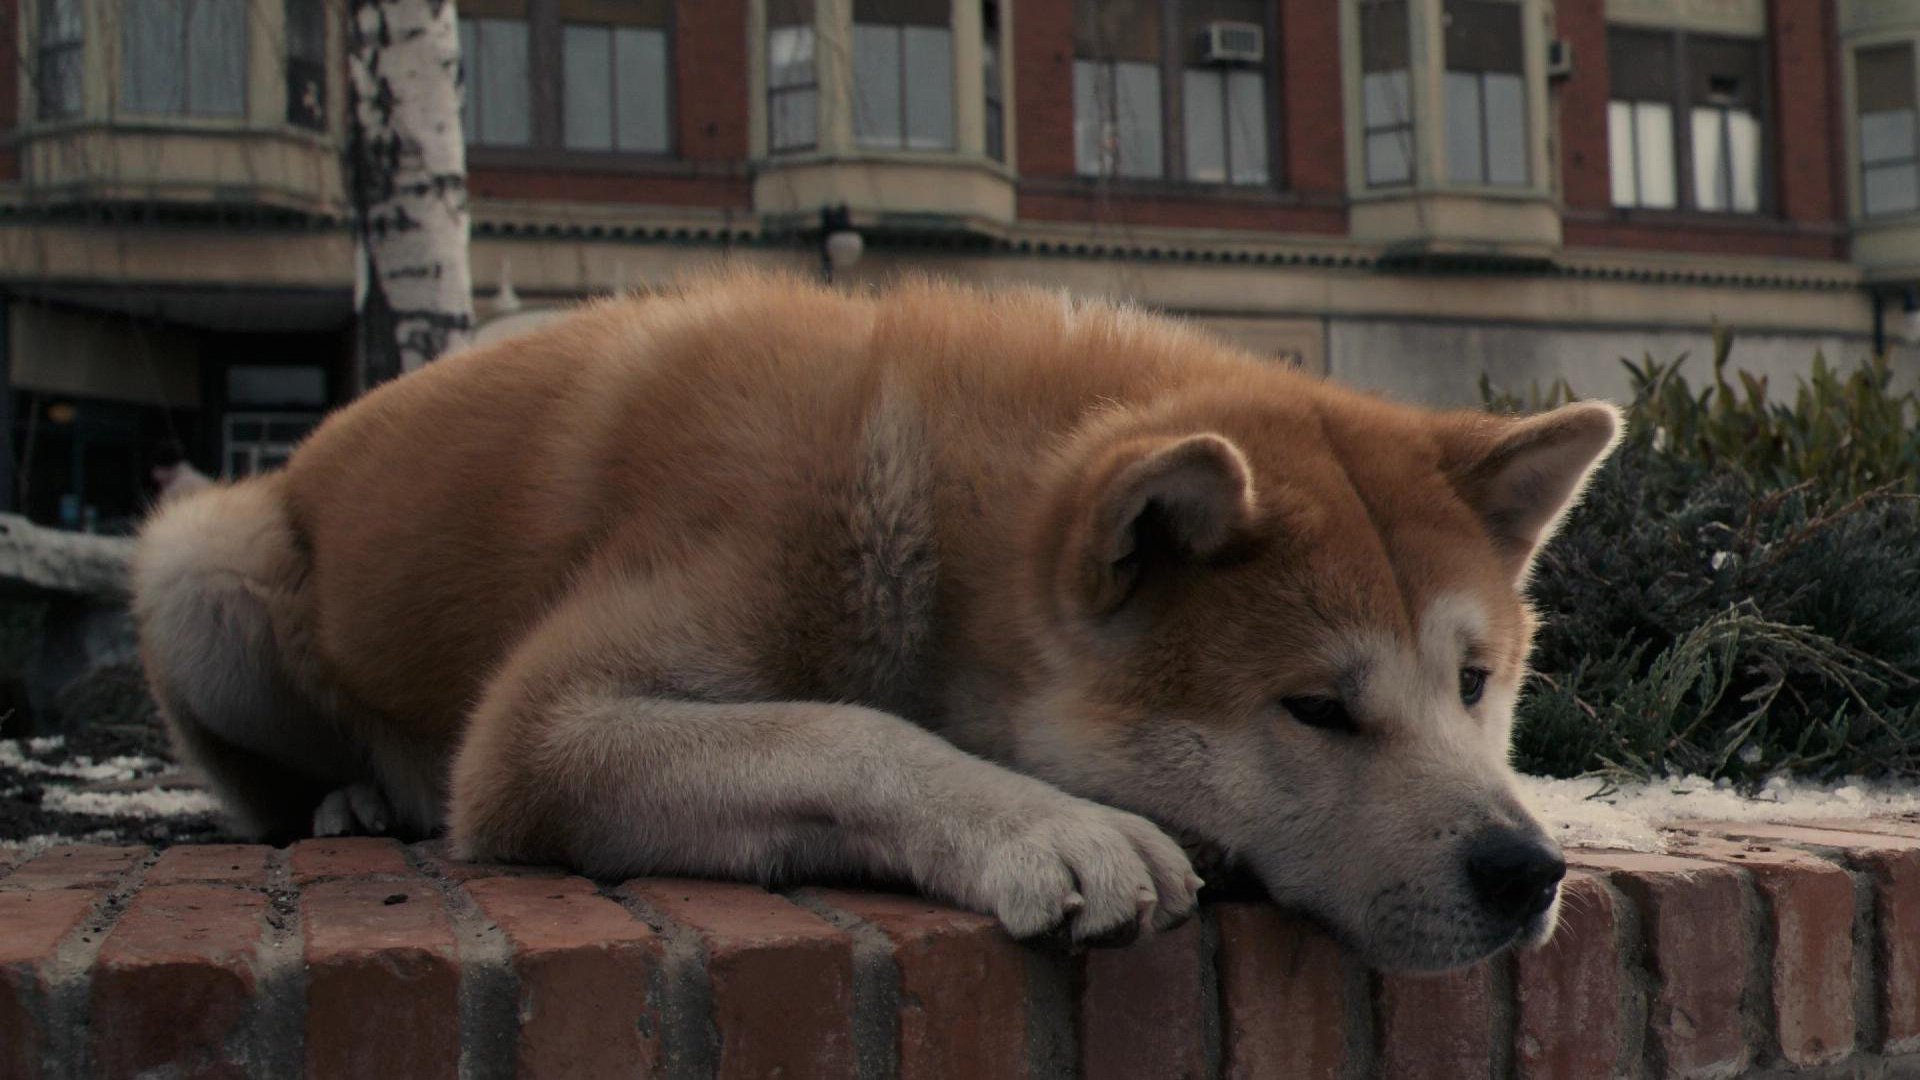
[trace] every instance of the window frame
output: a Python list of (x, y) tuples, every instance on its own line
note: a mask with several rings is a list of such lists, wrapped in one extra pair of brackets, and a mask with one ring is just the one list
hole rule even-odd
[[(1912, 218), (1920, 214), (1920, 201), (1913, 207), (1875, 212), (1869, 209), (1867, 201), (1867, 176), (1872, 171), (1905, 168), (1916, 176), (1916, 186), (1920, 188), (1920, 39), (1898, 37), (1890, 39), (1850, 46), (1848, 61), (1853, 83), (1849, 88), (1853, 107), (1849, 125), (1852, 136), (1849, 151), (1857, 191), (1857, 219), (1864, 223), (1878, 224)], [(1908, 111), (1912, 116), (1912, 149), (1907, 157), (1881, 159), (1868, 163), (1863, 144), (1862, 120), (1866, 114), (1860, 105), (1859, 59), (1862, 53), (1884, 49), (1902, 49), (1907, 50), (1910, 82)]]
[[(1355, 61), (1357, 74), (1359, 136), (1358, 179), (1364, 190), (1373, 191), (1416, 188), (1422, 183), (1421, 148), (1417, 130), (1420, 107), (1420, 97), (1412, 55), (1413, 44), (1412, 19), (1417, 0), (1403, 0), (1401, 49), (1406, 52), (1402, 66), (1370, 70), (1367, 66), (1370, 9), (1386, 6), (1392, 0), (1358, 0), (1355, 7), (1357, 37)], [(1402, 77), (1405, 87), (1405, 111), (1390, 123), (1374, 124), (1368, 114), (1367, 80), (1371, 75), (1391, 76), (1397, 73)], [(1376, 136), (1396, 136), (1402, 141), (1406, 171), (1404, 177), (1376, 179), (1371, 171), (1370, 144)]]
[[(1526, 26), (1527, 6), (1523, 0), (1475, 0), (1486, 6), (1498, 6), (1511, 12), (1517, 52), (1512, 69), (1480, 66), (1456, 66), (1455, 56), (1447, 41), (1446, 21), (1453, 16), (1447, 9), (1450, 0), (1439, 0), (1443, 29), (1440, 69), (1441, 125), (1438, 135), (1445, 158), (1445, 183), (1447, 187), (1521, 192), (1535, 187), (1530, 107), (1526, 67)], [(1489, 112), (1489, 82), (1496, 75), (1516, 79), (1520, 86), (1520, 152), (1521, 176), (1516, 182), (1493, 179), (1493, 129)], [(1470, 77), (1474, 87), (1477, 146), (1476, 179), (1456, 179), (1452, 148), (1452, 76)]]
[[(820, 41), (818, 29), (810, 9), (807, 18), (798, 22), (774, 24), (770, 17), (764, 29), (762, 68), (764, 73), (766, 116), (766, 146), (768, 155), (811, 153), (820, 148)], [(803, 82), (775, 83), (773, 62), (773, 41), (776, 34), (785, 31), (804, 33), (811, 44), (812, 57), (808, 67), (809, 78)], [(777, 139), (775, 117), (780, 114), (777, 104), (783, 97), (807, 95), (813, 103), (812, 137), (809, 141), (781, 143)]]
[[(1675, 205), (1671, 208), (1612, 205), (1609, 191), (1610, 209), (1617, 214), (1683, 214), (1719, 220), (1758, 219), (1777, 215), (1776, 166), (1772, 156), (1778, 140), (1773, 128), (1775, 109), (1769, 60), (1770, 38), (1695, 30), (1682, 27), (1653, 27), (1608, 23), (1609, 46), (1615, 32), (1666, 36), (1670, 49), (1670, 96), (1663, 101), (1670, 106), (1675, 168)], [(1692, 124), (1695, 108), (1713, 109), (1721, 113), (1718, 128), (1723, 134), (1723, 151), (1730, 148), (1731, 134), (1727, 114), (1737, 108), (1697, 98), (1693, 90), (1692, 44), (1729, 43), (1754, 50), (1753, 115), (1758, 136), (1755, 166), (1756, 201), (1753, 209), (1714, 209), (1701, 206), (1695, 180), (1696, 158)], [(1616, 101), (1645, 101), (1661, 99), (1615, 97), (1611, 78), (1606, 97), (1609, 105)], [(1612, 138), (1608, 139), (1608, 169), (1612, 169)]]
[[(462, 84), (464, 89), (462, 114), (463, 132), (469, 115), (473, 117), (471, 133), (465, 135), (466, 144), (471, 147), (517, 151), (535, 149), (540, 146), (540, 117), (535, 91), (537, 58), (533, 12), (518, 17), (489, 14), (460, 15), (456, 33), (463, 36), (466, 25), (471, 24), (476, 42), (480, 47), (470, 56), (463, 39), (461, 43)], [(524, 142), (492, 142), (485, 134), (485, 115), (481, 97), (471, 91), (486, 75), (480, 58), (485, 55), (484, 24), (518, 22), (524, 26), (527, 39), (526, 71), (527, 133)]]
[[(853, 146), (859, 152), (903, 152), (949, 154), (957, 152), (959, 143), (958, 80), (953, 64), (955, 37), (949, 4), (949, 21), (941, 24), (895, 21), (850, 21), (851, 44), (855, 57), (850, 83), (851, 119)], [(908, 30), (915, 29), (936, 30), (945, 35), (949, 77), (946, 96), (948, 122), (946, 142), (942, 145), (914, 146), (909, 87), (912, 78), (907, 41)], [(859, 108), (862, 100), (859, 90), (858, 40), (861, 29), (891, 32), (895, 38), (896, 54), (894, 92), (898, 107), (897, 141), (866, 141), (860, 130)]]
[[(1157, 69), (1160, 89), (1160, 173), (1153, 176), (1130, 176), (1115, 172), (1084, 172), (1076, 164), (1074, 176), (1078, 181), (1239, 194), (1280, 192), (1287, 187), (1281, 88), (1278, 5), (1263, 2), (1258, 22), (1263, 32), (1263, 59), (1257, 64), (1209, 64), (1187, 62), (1187, 3), (1202, 0), (1159, 0), (1160, 35), (1153, 61), (1139, 60), (1130, 57), (1086, 55), (1077, 42), (1071, 62), (1101, 64), (1109, 68), (1108, 81), (1112, 86), (1112, 66), (1121, 63), (1150, 63)], [(1234, 182), (1230, 145), (1223, 134), (1222, 145), (1228, 180), (1192, 180), (1187, 164), (1185, 80), (1189, 69), (1221, 74), (1223, 89), (1222, 127), (1228, 127), (1225, 71), (1256, 71), (1261, 79), (1266, 176), (1262, 181)], [(1076, 38), (1081, 36), (1077, 3), (1075, 7)]]
[[(556, 79), (560, 120), (556, 137), (558, 148), (565, 153), (602, 156), (617, 155), (640, 155), (656, 158), (673, 156), (676, 140), (677, 97), (674, 84), (675, 48), (670, 26), (573, 20), (561, 22), (559, 57)], [(660, 34), (662, 63), (660, 72), (662, 92), (663, 144), (657, 148), (634, 148), (620, 146), (620, 112), (621, 68), (619, 64), (618, 33), (623, 30)], [(566, 34), (568, 29), (584, 29), (604, 32), (609, 53), (608, 94), (609, 144), (606, 148), (576, 146), (568, 143), (566, 125), (568, 104), (566, 94), (568, 84)]]

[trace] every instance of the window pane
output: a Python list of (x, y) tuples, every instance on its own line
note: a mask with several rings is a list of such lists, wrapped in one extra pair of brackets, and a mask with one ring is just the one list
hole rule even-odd
[(1909, 109), (1862, 113), (1860, 120), (1861, 160), (1866, 164), (1910, 159), (1916, 156), (1916, 111)]
[(1368, 73), (1363, 78), (1364, 122), (1370, 129), (1411, 123), (1410, 85), (1407, 71)]
[(1363, 72), (1369, 73), (1402, 70), (1410, 67), (1408, 45), (1409, 15), (1406, 0), (1370, 0), (1361, 4), (1359, 15), (1361, 28)]
[(810, 88), (781, 90), (770, 97), (770, 145), (776, 150), (812, 147), (816, 141), (817, 107), (817, 90)]
[(39, 58), (40, 68), (38, 75), (39, 114), (44, 120), (76, 115), (81, 109), (83, 54), (80, 46), (65, 46), (57, 49), (41, 51)]
[(122, 77), (122, 103), (128, 110), (156, 113), (184, 112), (186, 88), (182, 65), (187, 12), (178, 0), (128, 0), (123, 10)]
[(1485, 182), (1480, 75), (1469, 72), (1447, 71), (1444, 80), (1446, 111), (1446, 146), (1448, 178), (1455, 183), (1477, 184)]
[(612, 32), (608, 27), (566, 26), (563, 32), (563, 76), (564, 144), (571, 149), (608, 150), (613, 148), (612, 90), (613, 86), (612, 51)]
[(668, 111), (669, 93), (668, 85), (669, 69), (665, 32), (654, 29), (622, 28), (615, 31), (615, 69), (618, 81), (616, 146), (625, 151), (666, 152), (670, 146)]
[(287, 44), (287, 56), (295, 58), (320, 61), (325, 57), (326, 14), (323, 0), (286, 0), (285, 8)]
[(481, 60), (478, 43), (478, 27), (473, 19), (461, 18), (458, 25), (462, 63), (462, 123), (464, 139), (469, 143), (478, 143), (478, 86), (485, 75), (480, 66)]
[(1638, 194), (1635, 179), (1635, 146), (1633, 126), (1633, 103), (1618, 100), (1609, 102), (1608, 117), (1608, 142), (1611, 204), (1620, 207), (1630, 207), (1638, 204)]
[(1368, 135), (1365, 144), (1366, 169), (1367, 181), (1371, 184), (1405, 183), (1411, 179), (1411, 145), (1412, 135), (1410, 129), (1401, 128)]
[(903, 145), (901, 86), (901, 29), (897, 27), (856, 25), (853, 29), (853, 120), (856, 139), (861, 146), (897, 147)]
[[(998, 60), (997, 29), (989, 25), (987, 39), (983, 44), (983, 76), (985, 103), (985, 149), (988, 156), (995, 160), (1004, 160), (1004, 137), (1001, 99), (1002, 95), (1002, 79)], [(989, 6), (988, 15), (994, 14)]]
[(1225, 138), (1225, 91), (1224, 72), (1187, 69), (1183, 77), (1183, 106), (1185, 137), (1186, 179), (1199, 182), (1224, 183), (1228, 179)]
[(1702, 210), (1719, 211), (1728, 209), (1732, 184), (1725, 146), (1725, 124), (1721, 110), (1710, 108), (1694, 108), (1691, 115), (1693, 151), (1693, 175), (1695, 206)]
[(1261, 72), (1235, 69), (1227, 75), (1230, 181), (1240, 184), (1264, 184), (1269, 182), (1269, 159), (1267, 147), (1266, 78)]
[(1634, 105), (1638, 171), (1639, 206), (1655, 208), (1674, 208), (1677, 204), (1677, 174), (1671, 106), (1663, 103), (1643, 102)]
[(188, 111), (196, 115), (231, 116), (242, 114), (244, 108), (247, 50), (245, 0), (185, 0), (188, 11)]
[(1859, 50), (1856, 56), (1856, 84), (1858, 109), (1864, 114), (1885, 111), (1912, 109), (1916, 106), (1914, 46), (1903, 42), (1893, 45)]
[(1161, 115), (1160, 72), (1155, 65), (1129, 62), (1114, 64), (1115, 105), (1119, 155), (1117, 169), (1119, 175), (1133, 177), (1160, 177), (1164, 171)]
[(482, 80), (477, 87), (481, 101), (480, 120), (480, 142), (498, 145), (526, 145), (530, 140), (530, 121), (527, 24), (523, 20), (479, 19)]
[(1744, 106), (1750, 110), (1757, 106), (1760, 62), (1759, 42), (1695, 37), (1690, 39), (1687, 50), (1692, 100), (1697, 103), (1725, 106)]
[(953, 74), (952, 34), (945, 27), (907, 26), (904, 31), (906, 63), (905, 96), (907, 146), (917, 149), (951, 149), (954, 143)]
[(853, 0), (852, 11), (855, 23), (936, 26), (944, 27), (949, 25), (951, 16), (951, 0)]
[(1671, 33), (1630, 30), (1610, 29), (1608, 33), (1610, 96), (1615, 99), (1669, 101), (1673, 99), (1673, 38)]
[(1510, 0), (1445, 0), (1444, 27), (1446, 67), (1452, 70), (1517, 73), (1523, 70), (1524, 60), (1520, 6)]
[(1864, 170), (1862, 180), (1863, 210), (1868, 216), (1908, 212), (1920, 209), (1920, 165), (1907, 163), (1897, 165), (1873, 167)]
[(1161, 17), (1163, 0), (1077, 0), (1075, 29), (1076, 57), (1090, 59), (1157, 61), (1162, 56)]
[(1730, 159), (1731, 209), (1737, 212), (1752, 213), (1760, 210), (1760, 126), (1757, 117), (1750, 112), (1735, 109), (1727, 114), (1728, 131), (1731, 149)]
[(769, 88), (774, 89), (793, 86), (813, 85), (814, 81), (814, 35), (811, 27), (781, 27), (770, 32), (768, 38)]
[(42, 23), (40, 30), (41, 44), (67, 43), (81, 41), (83, 33), (81, 0), (46, 0), (41, 9)]
[(1491, 73), (1484, 76), (1484, 99), (1489, 183), (1500, 185), (1525, 185), (1528, 180), (1528, 173), (1524, 82), (1521, 76), (1507, 73)]
[(1099, 175), (1109, 170), (1104, 167), (1104, 151), (1109, 125), (1107, 120), (1105, 103), (1110, 100), (1111, 90), (1110, 69), (1100, 61), (1076, 60), (1074, 64), (1074, 115), (1076, 172), (1083, 175)]

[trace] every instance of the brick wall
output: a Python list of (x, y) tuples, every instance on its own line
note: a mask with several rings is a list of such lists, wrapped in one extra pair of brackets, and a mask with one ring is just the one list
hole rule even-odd
[(244, 846), (52, 849), (14, 868), (0, 852), (0, 1077), (131, 1076), (171, 1066), (183, 1075), (332, 1076), (992, 1077), (1449, 1077), (1710, 1076), (1819, 1067), (1827, 1075), (1876, 1075), (1920, 1069), (1920, 822), (1883, 821), (1688, 828), (1667, 855), (1575, 852), (1562, 929), (1549, 947), (1443, 976), (1381, 975), (1358, 966), (1318, 930), (1261, 902), (1212, 902), (1186, 927), (1131, 947), (1074, 954), (1009, 942), (989, 920), (908, 897), (817, 888), (779, 894), (744, 885), (661, 879), (601, 884), (544, 870), (444, 863), (435, 848), (372, 840), (311, 841), (283, 850)]

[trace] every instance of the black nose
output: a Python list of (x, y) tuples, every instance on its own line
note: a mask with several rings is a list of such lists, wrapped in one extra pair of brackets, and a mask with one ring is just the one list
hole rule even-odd
[(1554, 847), (1528, 834), (1505, 829), (1491, 829), (1474, 838), (1467, 857), (1468, 874), (1476, 894), (1489, 913), (1501, 920), (1523, 922), (1539, 915), (1551, 905), (1566, 868), (1564, 860)]

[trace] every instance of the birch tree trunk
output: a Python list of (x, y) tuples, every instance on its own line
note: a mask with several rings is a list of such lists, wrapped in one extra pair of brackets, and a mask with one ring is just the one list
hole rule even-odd
[(454, 0), (349, 0), (349, 79), (352, 119), (349, 151), (357, 227), (355, 304), (362, 390), (416, 368), (467, 341), (473, 320), (468, 252), (469, 233), (458, 25)]

